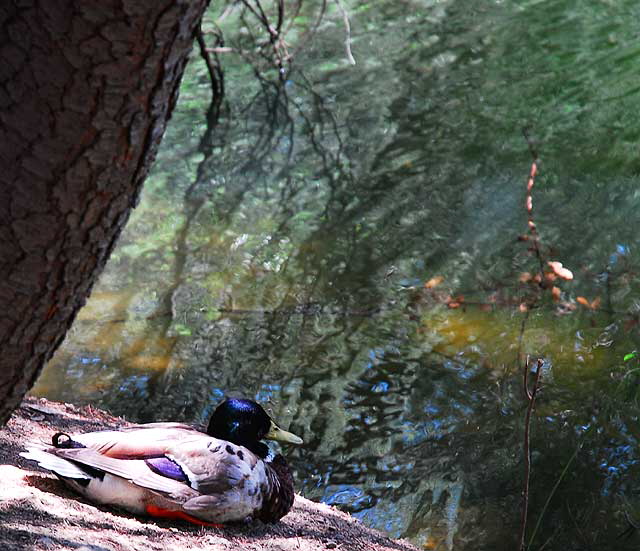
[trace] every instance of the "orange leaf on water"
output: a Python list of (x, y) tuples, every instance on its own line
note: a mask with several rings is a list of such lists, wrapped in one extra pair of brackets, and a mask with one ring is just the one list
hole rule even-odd
[(559, 302), (561, 295), (561, 291), (558, 287), (554, 286), (553, 286), (551, 290), (552, 298), (554, 302)]
[(576, 296), (576, 301), (580, 304), (588, 308), (590, 308), (590, 303), (585, 297), (579, 296), (577, 298)]
[(456, 309), (460, 307), (461, 305), (459, 302), (455, 301), (450, 301), (447, 306), (451, 309)]
[(435, 287), (444, 281), (444, 277), (442, 276), (437, 276), (433, 277), (424, 284), (424, 288), (431, 289)]
[(567, 280), (573, 280), (573, 275), (571, 271), (563, 267), (562, 263), (557, 261), (548, 261), (547, 263), (551, 268), (556, 275), (561, 278)]
[(580, 297), (576, 297), (576, 301), (580, 304), (592, 310), (597, 310), (599, 307), (601, 303), (601, 298), (597, 297), (592, 301), (591, 302), (587, 299), (585, 297), (579, 296)]
[(519, 306), (519, 311), (525, 313), (523, 312), (527, 312), (528, 308), (528, 307), (525, 303), (521, 303)]

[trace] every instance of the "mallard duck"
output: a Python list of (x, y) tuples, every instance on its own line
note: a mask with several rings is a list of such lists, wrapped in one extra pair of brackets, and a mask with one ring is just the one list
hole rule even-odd
[(270, 439), (295, 444), (303, 444), (300, 438), (278, 427), (258, 403), (244, 399), (228, 399), (218, 406), (211, 417), (206, 434), (188, 425), (176, 423), (154, 423), (132, 426), (113, 431), (93, 432), (70, 436), (64, 433), (56, 433), (52, 438), (52, 445), (32, 444), (21, 455), (37, 462), (40, 466), (53, 472), (71, 488), (95, 503), (117, 507), (139, 515), (182, 519), (199, 524), (222, 523), (259, 519), (264, 522), (276, 522), (291, 509), (294, 499), (293, 478), (284, 457), (273, 453), (260, 439)]

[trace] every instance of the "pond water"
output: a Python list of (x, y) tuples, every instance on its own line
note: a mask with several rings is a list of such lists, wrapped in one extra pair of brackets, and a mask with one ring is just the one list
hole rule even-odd
[[(305, 439), (305, 447), (284, 450), (293, 465), (298, 490), (306, 496), (338, 506), (391, 535), (408, 537), (427, 550), (515, 550), (520, 528), (521, 495), (524, 487), (523, 437), (527, 404), (522, 387), (524, 356), (543, 359), (542, 385), (531, 420), (531, 474), (527, 541), (532, 549), (638, 549), (640, 535), (630, 527), (640, 522), (638, 433), (640, 359), (632, 355), (638, 347), (640, 211), (638, 2), (623, 0), (578, 3), (560, 0), (351, 1), (342, 3), (349, 16), (354, 66), (348, 60), (341, 3), (330, 3), (314, 34), (310, 32), (323, 5), (305, 2), (286, 38), (295, 63), (284, 79), (256, 54), (237, 11), (211, 12), (204, 28), (212, 30), (215, 19), (225, 31), (226, 45), (244, 54), (221, 52), (227, 93), (218, 124), (207, 124), (210, 85), (204, 64), (195, 54), (188, 68), (177, 107), (141, 200), (91, 297), (33, 392), (53, 399), (97, 405), (136, 421), (173, 420), (204, 421), (223, 396), (255, 396), (281, 424)], [(532, 195), (542, 261), (557, 260), (573, 271), (573, 281), (555, 281), (545, 290), (525, 280), (541, 270), (527, 235), (526, 185), (532, 159), (523, 127), (541, 159)], [(247, 59), (260, 65), (259, 80)]]

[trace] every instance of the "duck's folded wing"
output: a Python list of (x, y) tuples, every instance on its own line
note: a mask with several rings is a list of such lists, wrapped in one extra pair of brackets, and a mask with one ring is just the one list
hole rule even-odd
[(185, 483), (163, 476), (152, 471), (143, 459), (118, 459), (103, 455), (92, 448), (78, 448), (76, 449), (55, 449), (55, 455), (64, 459), (94, 468), (130, 481), (139, 486), (165, 494), (175, 499), (184, 500), (198, 496), (198, 492)]
[(208, 437), (191, 426), (177, 423), (153, 423), (149, 424), (127, 427), (114, 431), (103, 431), (74, 435), (72, 439), (87, 447), (94, 449), (104, 456), (122, 459), (140, 459), (163, 456), (170, 447), (178, 443)]
[(76, 479), (87, 480), (91, 478), (91, 475), (81, 468), (78, 464), (60, 457), (53, 453), (51, 453), (40, 443), (30, 443), (26, 451), (20, 453), (21, 457), (37, 462), (41, 467), (54, 472), (62, 477)]

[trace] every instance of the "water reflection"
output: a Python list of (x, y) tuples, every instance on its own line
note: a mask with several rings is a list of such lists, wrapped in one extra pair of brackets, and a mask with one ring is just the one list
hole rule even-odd
[[(302, 493), (340, 506), (377, 528), (413, 539), (428, 549), (512, 549), (518, 532), (522, 469), (522, 396), (518, 352), (545, 358), (544, 386), (533, 424), (532, 516), (537, 519), (560, 476), (533, 546), (555, 548), (633, 548), (638, 539), (616, 540), (634, 514), (634, 478), (637, 466), (637, 364), (620, 359), (636, 348), (638, 215), (636, 155), (629, 147), (638, 131), (628, 114), (638, 111), (638, 99), (630, 85), (637, 55), (629, 53), (631, 2), (607, 8), (576, 7), (566, 2), (449, 3), (353, 3), (356, 68), (321, 65), (343, 56), (341, 28), (333, 23), (316, 36), (286, 81), (248, 78), (243, 63), (229, 61), (226, 88), (233, 89), (215, 127), (202, 115), (212, 110), (204, 65), (190, 64), (179, 106), (142, 200), (92, 297), (65, 343), (38, 383), (37, 392), (60, 400), (93, 403), (136, 420), (182, 419), (204, 421), (224, 395), (254, 395), (308, 445), (288, 451)], [(523, 331), (518, 274), (530, 268), (531, 256), (516, 237), (524, 231), (523, 183), (529, 161), (519, 128), (532, 120), (543, 145), (544, 177), (535, 193), (537, 219), (545, 242), (576, 274), (576, 282), (562, 287), (568, 296), (602, 297), (602, 307), (560, 316), (551, 300), (529, 314)], [(465, 295), (463, 307), (450, 310), (437, 294)], [(444, 278), (436, 293), (422, 287), (434, 274)], [(611, 63), (615, 80), (605, 80), (604, 64)], [(341, 21), (331, 10), (327, 22)]]

